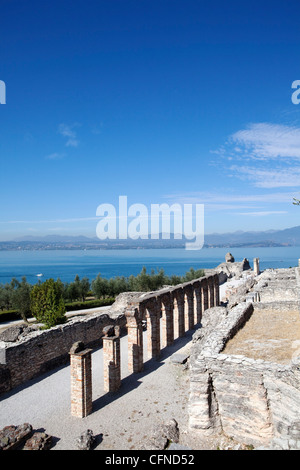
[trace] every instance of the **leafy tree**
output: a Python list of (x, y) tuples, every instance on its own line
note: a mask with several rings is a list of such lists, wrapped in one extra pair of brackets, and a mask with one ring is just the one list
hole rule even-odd
[(190, 268), (190, 271), (187, 272), (183, 278), (182, 282), (186, 282), (191, 281), (194, 279), (200, 278), (201, 277), (205, 275), (205, 273), (203, 270), (199, 270), (195, 271), (194, 268)]
[(60, 283), (48, 278), (44, 283), (34, 285), (31, 291), (31, 310), (33, 314), (39, 322), (44, 323), (47, 328), (50, 328), (58, 324), (64, 323), (66, 319), (65, 312), (66, 311)]
[(92, 281), (92, 290), (95, 296), (100, 299), (108, 295), (110, 291), (109, 286), (109, 281), (106, 279), (101, 277), (101, 274), (99, 273), (96, 278)]
[(181, 277), (176, 275), (172, 275), (170, 279), (169, 284), (173, 286), (182, 283), (182, 279)]
[(72, 283), (69, 283), (66, 289), (66, 292), (65, 297), (72, 302), (79, 299), (80, 294), (79, 293), (78, 287), (74, 282), (70, 282)]
[(4, 286), (3, 283), (0, 287), (0, 306), (1, 310), (8, 310), (12, 308), (12, 303), (13, 287), (12, 283), (6, 283)]
[(90, 283), (88, 278), (86, 276), (79, 281), (79, 291), (82, 301), (84, 302), (90, 290)]
[(12, 307), (18, 311), (24, 321), (27, 322), (27, 318), (31, 313), (31, 300), (30, 296), (31, 290), (31, 285), (27, 282), (26, 277), (22, 277), (21, 283), (15, 279), (12, 280), (12, 284), (14, 287), (11, 297), (12, 301)]

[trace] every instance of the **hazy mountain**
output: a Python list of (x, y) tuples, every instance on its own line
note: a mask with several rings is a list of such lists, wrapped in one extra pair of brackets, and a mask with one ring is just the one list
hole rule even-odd
[(72, 236), (52, 235), (48, 235), (44, 236), (25, 236), (14, 239), (13, 241), (18, 242), (64, 242), (68, 243), (77, 242), (88, 242), (98, 240), (96, 237), (94, 239), (86, 237), (87, 236)]
[[(20, 237), (10, 242), (1, 242), (2, 249), (9, 249), (10, 245), (18, 245), (32, 247), (38, 246), (41, 250), (44, 245), (55, 248), (59, 247), (74, 248), (75, 246), (89, 248), (94, 247), (105, 248), (116, 247), (120, 248), (139, 247), (145, 248), (156, 247), (162, 248), (167, 247), (183, 247), (186, 241), (184, 237), (178, 240), (171, 235), (170, 240), (162, 238), (162, 233), (158, 240), (134, 240), (130, 239), (126, 240), (99, 240), (97, 237), (91, 238), (84, 236), (77, 236), (49, 235), (40, 237), (28, 236)], [(230, 233), (213, 233), (205, 235), (205, 246), (234, 246), (300, 246), (300, 225), (282, 230), (252, 231), (247, 232), (243, 231), (237, 231)]]
[(231, 233), (219, 234), (209, 234), (205, 236), (205, 244), (210, 245), (230, 244), (232, 246), (239, 244), (245, 245), (248, 244), (264, 244), (265, 246), (268, 244), (275, 244), (296, 246), (300, 245), (300, 226), (296, 226), (288, 229), (280, 230), (257, 231), (245, 232), (239, 231)]

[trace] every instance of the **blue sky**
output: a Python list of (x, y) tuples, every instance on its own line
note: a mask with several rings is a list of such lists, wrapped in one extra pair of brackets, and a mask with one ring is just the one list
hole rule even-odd
[(0, 154), (1, 162), (0, 185), (1, 204), (0, 219), (0, 241), (26, 235), (61, 234), (96, 236), (96, 209), (102, 203), (118, 204), (119, 195), (127, 195), (129, 204), (194, 203), (205, 204), (205, 233), (233, 231), (280, 229), (300, 225), (300, 208), (292, 204), (293, 197), (300, 197), (300, 106), (292, 103), (292, 83), (300, 78), (299, 55), (300, 46), (299, 1), (269, 1), (125, 0), (51, 0), (0, 0), (0, 79), (6, 83), (6, 105), (0, 105)]

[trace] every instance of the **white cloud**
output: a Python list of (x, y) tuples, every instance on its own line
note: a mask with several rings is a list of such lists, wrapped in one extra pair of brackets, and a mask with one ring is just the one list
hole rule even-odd
[(79, 140), (77, 139), (77, 135), (75, 131), (74, 132), (74, 127), (77, 127), (79, 124), (68, 125), (64, 124), (60, 124), (59, 127), (58, 132), (63, 136), (67, 138), (67, 140), (65, 145), (68, 147), (77, 147), (79, 144)]
[(275, 188), (298, 188), (300, 185), (300, 128), (293, 125), (288, 125), (268, 123), (253, 123), (231, 135), (226, 143), (223, 145), (214, 153), (220, 156), (226, 164), (225, 172), (232, 178), (237, 178), (243, 181), (248, 181), (253, 185), (258, 188), (270, 189)]
[(227, 191), (217, 193), (217, 192), (212, 193), (203, 191), (204, 192), (190, 192), (165, 195), (164, 198), (173, 202), (177, 202), (183, 204), (194, 204), (198, 203), (207, 204), (216, 204), (221, 205), (231, 203), (235, 205), (258, 203), (281, 203), (290, 202), (295, 195), (295, 192), (289, 192), (257, 193), (242, 194), (239, 192), (229, 192), (227, 188)]
[(233, 175), (238, 177), (241, 179), (247, 179), (254, 182), (254, 186), (261, 188), (269, 188), (292, 187), (300, 187), (300, 167), (294, 167), (294, 166), (286, 168), (280, 167), (274, 169), (260, 168), (245, 166), (240, 167), (236, 165), (230, 167), (230, 169), (233, 173)]
[(285, 211), (255, 211), (251, 212), (241, 212), (236, 214), (241, 215), (257, 217), (264, 217), (270, 215), (282, 214), (286, 214), (289, 212)]
[(46, 156), (45, 158), (50, 160), (54, 160), (61, 159), (65, 157), (65, 154), (64, 153), (60, 153), (56, 152)]
[(230, 138), (228, 142), (234, 144), (234, 151), (240, 155), (244, 152), (250, 158), (267, 160), (268, 159), (285, 158), (300, 159), (300, 129), (299, 127), (267, 123), (258, 123), (249, 125), (247, 129), (241, 130), (235, 133)]
[(72, 223), (76, 222), (93, 221), (99, 220), (99, 217), (80, 217), (78, 218), (73, 218), (45, 220), (16, 220), (0, 221), (0, 224), (28, 224), (26, 223), (35, 224), (56, 223)]

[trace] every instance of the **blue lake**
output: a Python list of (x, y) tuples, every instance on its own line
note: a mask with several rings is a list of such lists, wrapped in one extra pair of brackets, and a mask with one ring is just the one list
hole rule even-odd
[(35, 283), (38, 279), (37, 274), (43, 274), (42, 280), (49, 278), (60, 279), (64, 282), (72, 282), (76, 274), (81, 278), (85, 276), (92, 280), (100, 273), (104, 277), (108, 277), (137, 275), (144, 265), (149, 273), (151, 269), (158, 269), (163, 268), (167, 275), (184, 275), (192, 266), (194, 269), (213, 268), (225, 260), (225, 255), (229, 250), (238, 262), (247, 258), (253, 267), (253, 258), (259, 257), (261, 270), (268, 268), (284, 268), (298, 265), (298, 258), (300, 258), (300, 247), (271, 247), (269, 248), (222, 248), (204, 249), (197, 251), (190, 251), (183, 249), (118, 250), (85, 250), (21, 251), (0, 251), (0, 283), (10, 282), (13, 277), (20, 279), (25, 275), (29, 283)]

